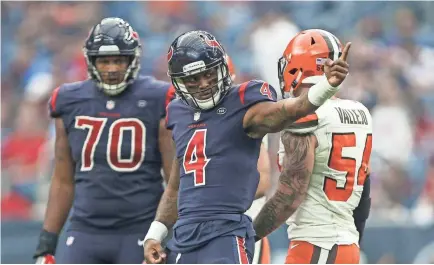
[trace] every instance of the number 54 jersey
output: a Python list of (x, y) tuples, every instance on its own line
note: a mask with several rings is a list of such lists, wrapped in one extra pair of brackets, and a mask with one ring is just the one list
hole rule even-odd
[[(359, 203), (363, 189), (363, 185), (367, 175), (372, 143), (372, 120), (369, 112), (364, 105), (356, 101), (339, 99), (330, 99), (314, 113), (296, 121), (288, 130), (293, 133), (303, 134), (310, 133), (315, 134), (319, 146), (315, 150), (315, 157), (314, 166), (306, 197), (297, 210), (288, 220), (288, 234), (290, 239), (295, 240), (306, 241), (325, 249), (331, 249), (334, 244), (343, 245), (358, 244), (359, 235), (354, 224), (353, 211)], [(284, 147), (280, 141), (279, 154), (279, 164), (281, 165), (284, 158)]]
[(70, 230), (77, 230), (95, 232), (107, 231), (112, 233), (113, 230), (142, 232), (154, 218), (158, 203), (163, 191), (161, 171), (162, 164), (158, 141), (158, 134), (160, 121), (165, 115), (165, 107), (173, 95), (174, 91), (168, 83), (156, 80), (151, 77), (139, 76), (127, 89), (117, 96), (109, 97), (102, 93), (91, 80), (84, 81), (62, 85), (54, 91), (49, 103), (50, 116), (57, 118), (61, 118), (66, 130), (75, 168), (75, 195), (72, 211)]

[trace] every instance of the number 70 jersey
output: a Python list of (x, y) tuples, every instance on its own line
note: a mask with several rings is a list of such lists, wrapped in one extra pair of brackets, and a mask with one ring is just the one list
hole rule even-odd
[[(372, 120), (369, 112), (364, 105), (356, 101), (339, 99), (330, 99), (314, 113), (299, 120), (286, 130), (300, 134), (311, 133), (315, 135), (319, 145), (315, 150), (315, 158), (313, 170), (305, 201), (301, 204), (296, 212), (286, 221), (290, 225), (287, 232), (292, 240), (299, 240), (306, 241), (330, 250), (334, 244), (358, 244), (359, 235), (354, 224), (353, 211), (359, 204), (365, 180), (368, 174), (368, 168), (372, 145)], [(284, 158), (284, 146), (280, 141), (279, 154), (279, 163), (281, 166)]]
[(71, 227), (77, 230), (94, 229), (98, 231), (108, 231), (112, 229), (120, 229), (142, 231), (145, 223), (153, 220), (163, 190), (162, 183), (161, 168), (162, 164), (158, 141), (158, 134), (161, 119), (165, 117), (165, 106), (171, 98), (173, 90), (168, 83), (157, 80), (151, 77), (139, 76), (125, 91), (114, 97), (110, 97), (102, 93), (92, 80), (88, 80), (74, 83), (64, 84), (55, 90), (49, 102), (50, 115), (63, 121), (71, 150), (72, 159), (75, 164), (75, 196), (73, 206), (74, 211), (71, 220)]

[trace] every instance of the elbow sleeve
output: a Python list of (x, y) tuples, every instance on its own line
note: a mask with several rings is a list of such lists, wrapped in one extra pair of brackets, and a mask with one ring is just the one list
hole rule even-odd
[(361, 241), (366, 221), (369, 216), (370, 212), (371, 205), (370, 190), (370, 177), (368, 176), (365, 182), (364, 187), (362, 194), (362, 196), (358, 206), (357, 207), (353, 212), (354, 220), (356, 228), (359, 233), (359, 242)]

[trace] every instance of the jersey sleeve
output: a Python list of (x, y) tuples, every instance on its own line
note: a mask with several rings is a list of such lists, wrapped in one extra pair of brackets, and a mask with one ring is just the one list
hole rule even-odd
[(270, 101), (275, 102), (277, 99), (277, 94), (275, 90), (272, 86), (265, 82), (260, 80), (253, 80), (248, 82), (241, 84), (239, 88), (239, 94), (240, 100), (242, 105), (248, 107), (260, 102), (265, 101)]
[(318, 120), (318, 114), (314, 113), (299, 119), (290, 125), (285, 130), (298, 134), (306, 134), (314, 132), (317, 128), (319, 123)]
[(169, 104), (172, 102), (169, 102), (166, 107), (165, 114), (165, 121), (166, 129), (171, 130), (173, 129), (174, 125), (171, 119), (169, 118), (171, 118), (170, 113), (171, 105), (173, 104)]
[(163, 118), (167, 116), (167, 108), (169, 104), (175, 97), (175, 90), (173, 85), (169, 84), (165, 86), (164, 100), (164, 104), (162, 109), (160, 113), (161, 113), (161, 118)]
[(61, 116), (63, 113), (63, 111), (62, 106), (64, 102), (63, 103), (62, 92), (61, 94), (62, 86), (55, 88), (48, 102), (49, 115), (53, 118), (57, 118)]

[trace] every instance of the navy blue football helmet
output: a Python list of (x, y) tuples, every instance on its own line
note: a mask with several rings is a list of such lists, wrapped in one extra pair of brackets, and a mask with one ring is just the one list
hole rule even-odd
[[(133, 29), (127, 22), (120, 18), (110, 17), (109, 18), (105, 18), (91, 29), (88, 37), (85, 42), (83, 49), (87, 64), (89, 78), (94, 80), (99, 88), (109, 95), (116, 95), (124, 91), (127, 86), (134, 81), (137, 76), (140, 69), (141, 46), (138, 34)], [(98, 72), (95, 66), (95, 61), (97, 57), (106, 56), (117, 56), (119, 55), (127, 56), (129, 59), (129, 64), (127, 70), (125, 71), (123, 80), (120, 84), (111, 85), (103, 82), (101, 75), (103, 73)]]
[[(169, 49), (167, 57), (168, 63), (168, 72), (178, 96), (187, 104), (192, 107), (201, 110), (211, 109), (216, 106), (224, 97), (231, 86), (231, 81), (224, 49), (214, 36), (207, 32), (203, 31), (189, 31), (177, 37), (171, 45)], [(217, 88), (210, 98), (206, 99), (201, 99), (196, 95), (200, 92), (190, 93), (184, 84), (183, 79), (211, 69), (212, 68), (217, 68)], [(215, 87), (211, 87), (210, 90), (213, 91)]]

